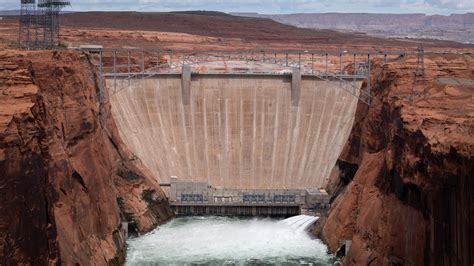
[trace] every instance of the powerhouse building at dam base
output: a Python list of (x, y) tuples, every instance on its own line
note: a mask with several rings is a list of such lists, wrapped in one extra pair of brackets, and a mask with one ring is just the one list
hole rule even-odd
[(172, 177), (170, 185), (169, 196), (171, 206), (177, 216), (188, 215), (229, 215), (252, 216), (291, 216), (310, 213), (316, 215), (323, 213), (329, 209), (329, 196), (325, 190), (281, 189), (238, 189), (216, 188), (204, 182), (195, 182), (179, 181), (176, 177)]

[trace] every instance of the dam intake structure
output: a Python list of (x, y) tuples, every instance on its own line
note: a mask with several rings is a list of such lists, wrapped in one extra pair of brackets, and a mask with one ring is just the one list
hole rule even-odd
[[(171, 183), (171, 177), (176, 177), (183, 182), (202, 184), (218, 190), (252, 190), (251, 197), (255, 191), (291, 191), (296, 198), (299, 192), (316, 191), (325, 186), (352, 128), (356, 108), (359, 101), (371, 105), (370, 84), (371, 54), (344, 51), (334, 52), (311, 51), (213, 52), (154, 50), (84, 48), (91, 54), (109, 87), (112, 112), (122, 138), (135, 155), (143, 161), (160, 183)], [(293, 203), (296, 211), (285, 211), (290, 215), (300, 214), (302, 204)], [(208, 205), (205, 210), (186, 202), (186, 206), (202, 212), (211, 212)], [(254, 207), (239, 212), (259, 213)], [(389, 56), (400, 57), (404, 54), (392, 52)], [(241, 192), (239, 205), (243, 207), (244, 198)], [(218, 205), (236, 205), (230, 202), (222, 202)], [(350, 55), (350, 62), (343, 61), (343, 57)], [(274, 207), (278, 207), (275, 202), (266, 202)], [(292, 203), (288, 200), (285, 204), (289, 209)], [(185, 207), (175, 206), (186, 213)]]

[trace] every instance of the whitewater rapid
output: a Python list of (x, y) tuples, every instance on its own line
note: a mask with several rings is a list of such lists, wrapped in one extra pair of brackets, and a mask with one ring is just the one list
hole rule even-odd
[(274, 265), (331, 265), (332, 257), (328, 255), (326, 246), (319, 240), (311, 238), (307, 231), (294, 226), (295, 223), (268, 219), (245, 219), (225, 217), (188, 217), (184, 218), (178, 218), (141, 237), (129, 239), (126, 265)]

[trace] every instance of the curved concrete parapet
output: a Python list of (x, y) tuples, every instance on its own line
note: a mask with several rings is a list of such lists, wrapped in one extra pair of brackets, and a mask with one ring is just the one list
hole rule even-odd
[[(180, 75), (164, 75), (146, 79), (116, 80), (118, 90), (111, 97), (113, 112), (122, 138), (133, 152), (145, 163), (161, 182), (168, 183), (171, 176), (176, 176), (181, 180), (207, 183), (215, 187), (251, 189), (302, 189), (323, 187), (349, 135), (353, 122), (358, 99), (341, 86), (348, 85), (337, 81), (331, 82), (305, 76), (300, 81), (299, 101), (296, 106), (292, 100), (292, 80), (290, 76), (241, 75), (197, 75), (192, 77), (189, 104), (183, 104), (182, 81)], [(109, 78), (108, 85), (115, 81)], [(356, 82), (359, 89), (362, 82)]]

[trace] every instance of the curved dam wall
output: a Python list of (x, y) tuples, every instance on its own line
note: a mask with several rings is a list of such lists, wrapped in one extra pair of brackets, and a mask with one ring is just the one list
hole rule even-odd
[[(177, 176), (179, 180), (207, 183), (215, 187), (250, 189), (303, 189), (323, 187), (347, 139), (352, 127), (358, 99), (340, 86), (345, 83), (323, 81), (314, 77), (303, 76), (300, 82), (300, 95), (298, 104), (292, 103), (292, 76), (222, 75), (197, 75), (192, 77), (189, 98), (183, 101), (182, 82), (180, 75), (164, 75), (152, 78), (128, 80), (116, 80), (116, 90), (111, 96), (113, 114), (118, 125), (121, 136), (128, 146), (149, 168), (161, 183), (169, 183), (170, 176)], [(114, 80), (108, 79), (107, 83), (113, 88)], [(361, 87), (361, 82), (356, 82), (357, 86)]]

